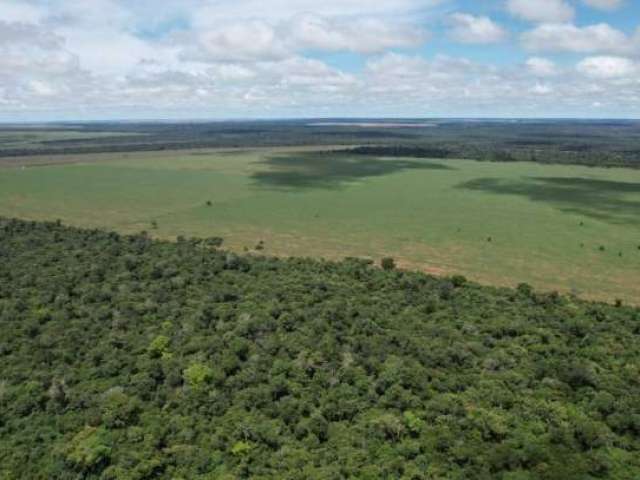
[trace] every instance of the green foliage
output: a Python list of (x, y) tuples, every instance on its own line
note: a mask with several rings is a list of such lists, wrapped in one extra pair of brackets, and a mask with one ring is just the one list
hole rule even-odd
[(140, 407), (136, 399), (132, 398), (125, 394), (122, 388), (114, 387), (104, 394), (101, 402), (102, 412), (102, 423), (111, 429), (127, 427), (136, 421)]
[(410, 432), (417, 435), (421, 432), (424, 426), (424, 421), (421, 419), (414, 413), (410, 411), (406, 411), (403, 415), (403, 420), (406, 427)]
[(562, 480), (635, 479), (640, 475), (640, 310), (631, 306), (590, 303), (557, 294), (541, 294), (524, 285), (516, 289), (483, 287), (471, 282), (399, 270), (388, 272), (355, 258), (337, 263), (307, 259), (228, 255), (193, 239), (172, 243), (99, 231), (67, 228), (57, 224), (0, 220), (0, 479), (164, 480), (269, 479), (493, 479)]
[(73, 437), (66, 448), (65, 455), (66, 460), (79, 470), (85, 472), (89, 472), (95, 470), (109, 461), (112, 450), (112, 440), (106, 429), (87, 426)]
[(195, 389), (201, 389), (208, 383), (212, 380), (213, 376), (213, 370), (209, 367), (205, 365), (198, 363), (194, 363), (187, 368), (184, 372), (184, 376), (185, 380), (189, 386)]
[(148, 351), (151, 356), (155, 358), (161, 357), (164, 354), (168, 354), (168, 348), (170, 343), (170, 339), (166, 336), (162, 335), (157, 335), (148, 347)]
[(234, 444), (230, 451), (231, 451), (232, 455), (240, 457), (243, 456), (247, 455), (252, 449), (253, 448), (251, 444), (247, 442), (243, 441), (239, 441)]
[(390, 413), (385, 413), (378, 416), (371, 421), (371, 425), (373, 428), (373, 432), (385, 439), (393, 441), (398, 441), (406, 431), (405, 426), (401, 419), (397, 415)]

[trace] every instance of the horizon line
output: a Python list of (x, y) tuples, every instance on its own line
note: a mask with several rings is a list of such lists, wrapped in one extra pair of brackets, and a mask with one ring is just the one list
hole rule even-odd
[(33, 120), (0, 120), (0, 126), (13, 125), (52, 125), (102, 123), (211, 123), (270, 122), (341, 121), (352, 121), (373, 120), (382, 122), (399, 120), (416, 122), (425, 121), (564, 121), (613, 121), (628, 122), (640, 121), (640, 117), (597, 117), (575, 116), (445, 116), (420, 117), (416, 116), (356, 116), (294, 117), (281, 116), (283, 117), (256, 117), (202, 118), (198, 117), (190, 118), (153, 117), (131, 118), (122, 117), (85, 119)]

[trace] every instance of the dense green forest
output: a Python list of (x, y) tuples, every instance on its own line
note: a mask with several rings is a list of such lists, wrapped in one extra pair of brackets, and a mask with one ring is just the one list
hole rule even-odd
[(374, 147), (369, 153), (398, 155), (406, 151), (413, 152), (410, 156), (430, 156), (437, 158), (457, 158), (488, 161), (531, 161), (535, 162), (640, 168), (640, 121), (628, 120), (469, 120), (444, 119), (403, 121), (400, 125), (393, 121), (372, 119), (366, 128), (362, 123), (341, 119), (334, 122), (319, 123), (309, 120), (231, 121), (221, 122), (145, 122), (77, 123), (38, 125), (0, 125), (0, 163), (11, 163), (10, 157), (37, 155), (59, 155), (89, 153), (176, 150), (200, 148), (230, 148), (325, 145), (353, 147), (363, 146)]
[(35, 223), (0, 218), (0, 480), (105, 479), (121, 480), (304, 479), (506, 479), (640, 479), (640, 310), (628, 306), (589, 303), (551, 293), (537, 293), (525, 284), (514, 290), (482, 287), (459, 277), (444, 279), (396, 269), (389, 258), (380, 269), (365, 260), (347, 259), (339, 263), (316, 260), (238, 256), (221, 250), (219, 238), (156, 241), (143, 234), (128, 237), (103, 231), (66, 228), (58, 223)]

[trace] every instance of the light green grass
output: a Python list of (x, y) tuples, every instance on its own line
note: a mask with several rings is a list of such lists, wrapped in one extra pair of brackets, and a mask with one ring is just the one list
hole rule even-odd
[[(135, 154), (96, 163), (90, 156), (85, 163), (27, 168), (0, 168), (0, 215), (36, 219), (60, 219), (72, 225), (112, 228), (124, 232), (147, 230), (158, 236), (223, 236), (228, 246), (242, 251), (264, 240), (267, 254), (330, 257), (359, 256), (377, 259), (390, 254), (402, 265), (435, 273), (462, 274), (484, 283), (512, 286), (525, 281), (541, 289), (574, 292), (584, 297), (612, 301), (617, 298), (640, 304), (640, 171), (516, 163), (504, 164), (463, 161), (440, 161), (337, 157), (266, 150), (236, 152)], [(158, 223), (158, 230), (151, 229), (152, 220)]]

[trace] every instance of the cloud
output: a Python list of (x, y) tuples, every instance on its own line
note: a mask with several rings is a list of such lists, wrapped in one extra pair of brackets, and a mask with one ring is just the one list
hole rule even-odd
[(540, 77), (545, 77), (557, 75), (559, 73), (557, 65), (552, 61), (546, 58), (538, 57), (532, 57), (527, 60), (526, 65), (527, 69), (534, 75)]
[(29, 87), (34, 94), (38, 96), (42, 96), (47, 97), (55, 95), (57, 91), (52, 85), (46, 82), (37, 80), (33, 80), (28, 83)]
[(19, 22), (8, 22), (0, 20), (0, 48), (27, 47), (35, 47), (50, 50), (54, 50), (60, 48), (64, 43), (64, 39), (60, 36), (50, 31), (44, 30), (36, 25)]
[(543, 24), (530, 31), (524, 33), (521, 38), (526, 49), (537, 51), (566, 51), (582, 53), (593, 53), (600, 52), (623, 53), (632, 51), (637, 43), (636, 39), (629, 37), (622, 32), (605, 23), (582, 27), (578, 27), (572, 24)]
[(276, 23), (271, 23), (261, 20), (247, 20), (201, 31), (195, 36), (184, 36), (182, 58), (197, 61), (211, 62), (222, 61), (262, 61), (284, 59), (305, 50), (314, 50), (326, 52), (344, 51), (365, 54), (379, 53), (391, 48), (405, 48), (421, 46), (429, 37), (426, 31), (410, 23), (400, 22), (395, 23), (376, 18), (343, 19), (339, 18), (330, 19), (313, 14), (301, 14)]
[(388, 54), (368, 62), (364, 79), (371, 96), (378, 102), (390, 105), (406, 105), (411, 104), (422, 107), (448, 101), (452, 112), (466, 103), (482, 104), (492, 98), (507, 99), (510, 95), (511, 84), (500, 80), (500, 73), (495, 67), (479, 64), (463, 58), (457, 58), (441, 55), (430, 61), (420, 57), (395, 54)]
[(634, 76), (640, 74), (640, 69), (637, 63), (627, 58), (621, 57), (601, 56), (589, 57), (578, 63), (577, 70), (589, 77), (601, 79), (610, 79), (628, 77)]
[(474, 112), (482, 112), (489, 108), (493, 113), (548, 116), (553, 115), (566, 116), (567, 112), (585, 111), (596, 96), (603, 111), (612, 111), (619, 115), (635, 111), (640, 107), (640, 96), (636, 93), (640, 83), (637, 79), (637, 71), (624, 62), (608, 61), (586, 61), (572, 69), (561, 69), (547, 59), (534, 57), (520, 68), (491, 66), (465, 59), (440, 56), (430, 61), (418, 56), (389, 54), (369, 61), (363, 80), (368, 96), (376, 98), (376, 104), (383, 110), (403, 107), (417, 115), (421, 110), (423, 115), (436, 114), (440, 112), (464, 112), (468, 115)]
[(52, 32), (33, 25), (22, 23), (9, 23), (0, 21), (0, 71), (2, 76), (15, 78), (27, 75), (41, 74), (52, 75), (69, 73), (78, 69), (78, 58), (65, 49), (65, 42), (63, 38)]
[(504, 40), (507, 36), (507, 32), (499, 25), (486, 16), (475, 16), (463, 13), (455, 13), (449, 17), (449, 23), (451, 27), (449, 34), (450, 38), (462, 43), (483, 44), (495, 43)]
[(418, 47), (425, 42), (428, 36), (426, 31), (409, 23), (402, 22), (396, 23), (388, 23), (378, 18), (351, 19), (343, 21), (337, 20), (330, 21), (326, 18), (310, 14), (304, 14), (293, 19), (288, 27), (289, 33), (289, 39), (292, 49), (296, 46), (303, 49), (308, 48), (329, 51), (348, 51), (365, 54), (378, 53), (390, 48)]
[(191, 74), (180, 72), (160, 72), (131, 77), (119, 89), (127, 98), (132, 105), (150, 102), (157, 109), (179, 108), (197, 112), (222, 110), (227, 116), (235, 113), (246, 117), (248, 110), (254, 115), (267, 115), (272, 111), (295, 110), (301, 112), (319, 111), (326, 108), (340, 108), (347, 102), (351, 102), (361, 87), (357, 79), (327, 65), (323, 62), (302, 57), (294, 57), (283, 60), (242, 65), (213, 65), (205, 73)]
[(193, 54), (191, 58), (197, 60), (232, 61), (270, 60), (286, 58), (290, 53), (282, 41), (274, 28), (264, 22), (258, 21), (243, 22), (224, 26), (218, 29), (204, 32), (200, 35), (198, 48), (200, 51)]
[(0, 12), (0, 20), (9, 23), (35, 23), (41, 21), (45, 12), (36, 6), (22, 0), (3, 0)]
[(260, 66), (259, 69), (264, 75), (270, 76), (282, 86), (286, 88), (291, 87), (300, 87), (312, 89), (315, 92), (337, 91), (343, 89), (349, 89), (357, 84), (357, 80), (352, 75), (346, 74), (329, 66), (323, 62), (316, 60), (299, 57), (295, 57), (276, 64), (269, 64)]
[(619, 9), (622, 5), (624, 0), (583, 0), (583, 3), (591, 7), (598, 9), (605, 10), (610, 10), (608, 11)]
[(506, 4), (508, 12), (517, 17), (528, 21), (544, 23), (557, 23), (566, 22), (572, 20), (575, 14), (573, 7), (564, 0), (507, 0)]
[(549, 95), (553, 93), (554, 92), (554, 88), (548, 84), (538, 83), (537, 83), (529, 90), (531, 94), (538, 95)]

